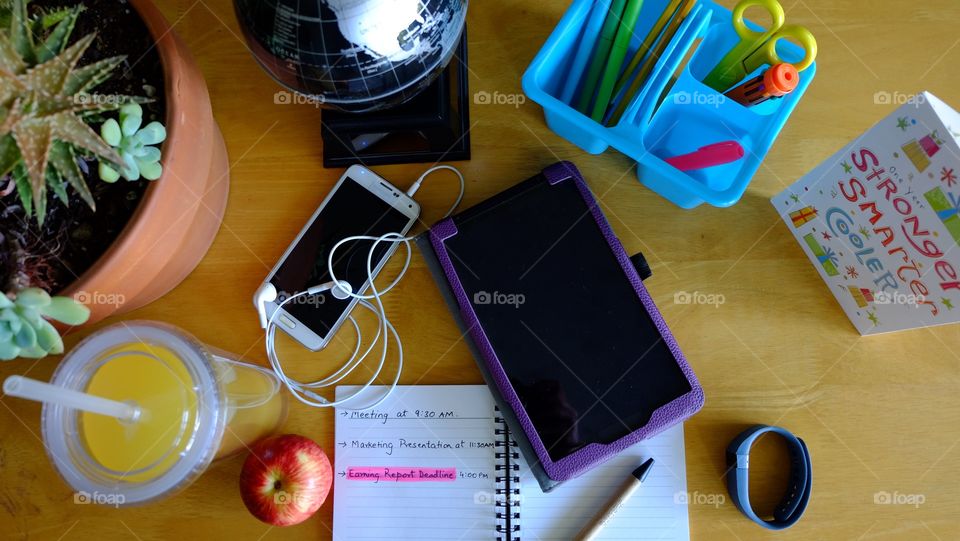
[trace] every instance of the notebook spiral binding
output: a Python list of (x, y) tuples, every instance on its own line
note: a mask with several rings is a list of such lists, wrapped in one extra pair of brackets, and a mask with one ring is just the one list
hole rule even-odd
[(496, 530), (498, 532), (497, 541), (520, 541), (520, 501), (519, 454), (516, 449), (517, 443), (512, 438), (506, 424), (497, 407), (495, 418), (496, 425), (495, 458), (499, 463), (495, 465), (496, 479), (496, 492), (495, 503), (497, 523)]

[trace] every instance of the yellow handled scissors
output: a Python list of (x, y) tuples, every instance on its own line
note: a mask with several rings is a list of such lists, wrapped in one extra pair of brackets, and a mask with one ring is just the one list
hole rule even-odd
[[(785, 24), (785, 13), (778, 0), (741, 0), (732, 11), (733, 26), (740, 40), (720, 61), (704, 80), (704, 84), (720, 92), (724, 92), (762, 65), (767, 64), (772, 65), (784, 62), (777, 53), (776, 46), (778, 41), (785, 38), (795, 41), (804, 49), (805, 54), (802, 60), (793, 64), (797, 71), (802, 71), (812, 64), (817, 54), (817, 43), (811, 32), (803, 26)], [(772, 21), (770, 28), (760, 31), (750, 30), (744, 20), (744, 11), (753, 6), (763, 7), (769, 14)]]

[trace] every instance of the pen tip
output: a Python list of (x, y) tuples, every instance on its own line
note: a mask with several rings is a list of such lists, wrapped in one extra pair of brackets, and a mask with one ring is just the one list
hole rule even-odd
[(644, 481), (650, 470), (654, 462), (654, 458), (650, 458), (633, 471), (632, 475), (640, 481)]

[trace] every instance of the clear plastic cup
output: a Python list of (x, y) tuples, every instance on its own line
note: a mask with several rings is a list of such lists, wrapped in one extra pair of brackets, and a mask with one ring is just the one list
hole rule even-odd
[(190, 485), (214, 460), (244, 449), (279, 429), (286, 417), (287, 399), (272, 371), (243, 362), (233, 355), (206, 346), (187, 333), (171, 325), (144, 321), (118, 323), (89, 336), (66, 355), (51, 379), (52, 384), (139, 406), (142, 413), (137, 421), (125, 421), (45, 403), (42, 412), (42, 434), (49, 457), (64, 480), (77, 491), (75, 498), (116, 506), (141, 504), (167, 497)]

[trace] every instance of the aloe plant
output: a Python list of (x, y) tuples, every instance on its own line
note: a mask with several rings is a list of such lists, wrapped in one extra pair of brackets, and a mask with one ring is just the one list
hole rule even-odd
[(63, 341), (57, 330), (47, 319), (51, 319), (70, 325), (78, 325), (86, 322), (90, 314), (89, 309), (73, 299), (66, 297), (52, 297), (40, 288), (25, 288), (16, 293), (13, 299), (5, 295), (0, 295), (0, 360), (10, 360), (17, 357), (34, 358), (41, 358), (49, 354), (58, 354), (64, 351)]
[(64, 205), (68, 203), (67, 186), (71, 186), (91, 208), (95, 210), (95, 202), (77, 163), (77, 154), (88, 154), (119, 168), (123, 162), (121, 155), (86, 124), (85, 118), (143, 99), (128, 96), (91, 94), (92, 89), (107, 79), (124, 60), (124, 56), (110, 57), (79, 68), (77, 64), (94, 39), (95, 34), (89, 34), (67, 46), (82, 5), (27, 16), (27, 0), (13, 0), (9, 16), (9, 29), (0, 32), (0, 176), (11, 175), (26, 214), (35, 214), (38, 223), (42, 225), (46, 213), (47, 189), (51, 190)]

